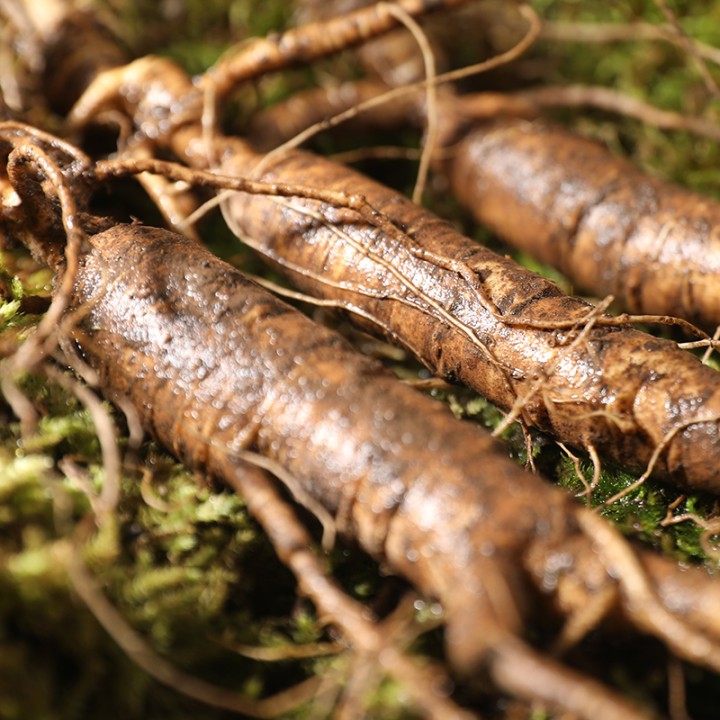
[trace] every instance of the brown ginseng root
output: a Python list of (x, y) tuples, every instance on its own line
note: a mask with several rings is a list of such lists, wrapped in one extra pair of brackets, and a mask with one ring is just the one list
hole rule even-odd
[[(313, 182), (346, 197), (359, 196), (391, 222), (380, 228), (369, 213), (323, 206), (312, 201), (271, 199), (243, 193), (230, 199), (224, 215), (241, 238), (286, 273), (301, 290), (355, 310), (359, 322), (405, 345), (438, 376), (467, 384), (515, 416), (576, 447), (593, 448), (602, 455), (642, 472), (651, 464), (656, 475), (695, 489), (720, 491), (720, 472), (711, 457), (720, 455), (720, 376), (671, 342), (656, 339), (634, 329), (617, 325), (580, 299), (566, 296), (551, 282), (463, 237), (447, 224), (397, 194), (340, 165), (298, 151), (266, 163), (262, 178), (267, 182)], [(232, 176), (246, 176), (260, 159), (235, 144), (220, 170)]]
[[(493, 96), (482, 95), (443, 99), (440, 112), (446, 125), (457, 125), (448, 132), (451, 147), (445, 167), (453, 192), (468, 207), (476, 219), (512, 245), (561, 270), (579, 290), (600, 298), (612, 295), (618, 305), (631, 313), (681, 317), (711, 333), (720, 325), (720, 239), (715, 229), (720, 221), (720, 204), (717, 200), (649, 176), (598, 143), (543, 121), (529, 122), (510, 117), (468, 129), (462, 126), (475, 114), (486, 115), (493, 104)], [(578, 86), (560, 88), (543, 86), (498, 98), (494, 111), (501, 116), (508, 111), (534, 119), (546, 105), (591, 106), (636, 117), (664, 128), (689, 130), (718, 141), (720, 128), (707, 121), (660, 110), (606, 88)], [(423, 76), (418, 50), (409, 34), (399, 31), (364, 46), (359, 53), (365, 69), (392, 85), (400, 84), (391, 71), (379, 69), (374, 57), (390, 57), (416, 81)], [(302, 130), (303, 99), (294, 98), (285, 105), (260, 114), (253, 124), (254, 135), (270, 148)], [(334, 114), (347, 109), (338, 100), (352, 98), (353, 90), (348, 84), (324, 103), (317, 93), (308, 93), (305, 114), (307, 124), (321, 120), (323, 111)], [(394, 115), (404, 111), (411, 122), (421, 115), (420, 104), (405, 96), (409, 109), (399, 106), (366, 119), (392, 124)], [(366, 83), (356, 90), (362, 102), (369, 91), (380, 95), (382, 88)], [(307, 14), (313, 17), (331, 11), (308, 0)], [(673, 42), (689, 42), (678, 27)], [(667, 39), (666, 28), (655, 27), (656, 34)], [(573, 38), (568, 27), (564, 40)]]
[[(163, 98), (192, 98), (193, 89), (185, 75), (169, 61), (149, 57), (114, 72), (111, 83), (101, 81), (78, 103), (73, 119), (82, 124), (104, 107), (119, 107), (160, 144), (171, 149), (186, 163), (238, 178), (250, 177), (261, 162), (266, 195), (240, 193), (227, 202), (225, 217), (241, 238), (285, 272), (302, 291), (351, 310), (364, 325), (410, 348), (436, 375), (469, 385), (528, 424), (543, 429), (569, 445), (585, 447), (642, 472), (649, 466), (658, 476), (692, 488), (720, 492), (720, 376), (674, 344), (621, 325), (578, 298), (565, 296), (554, 284), (460, 235), (447, 223), (402, 196), (352, 170), (309, 153), (296, 152), (265, 158), (242, 141), (217, 135), (208, 148), (199, 122), (180, 123), (163, 133), (156, 119), (172, 115), (172, 108), (160, 109)], [(133, 107), (116, 90), (130, 86), (152, 90)], [(319, 187), (311, 199), (277, 197), (301, 192), (283, 185)], [(144, 167), (130, 162), (105, 165), (108, 173), (134, 172)]]
[[(73, 108), (69, 122), (79, 128), (107, 110), (131, 120), (140, 138), (149, 138), (161, 152), (173, 151), (185, 164), (236, 177), (238, 190), (244, 177), (266, 180), (265, 194), (239, 194), (226, 205), (226, 218), (241, 238), (289, 275), (304, 292), (352, 311), (364, 326), (406, 346), (438, 376), (469, 385), (524, 423), (547, 431), (566, 444), (584, 448), (639, 472), (650, 471), (683, 487), (720, 492), (720, 383), (717, 373), (674, 345), (622, 326), (579, 299), (564, 296), (555, 285), (463, 237), (443, 221), (394, 192), (345, 167), (307, 153), (291, 152), (266, 158), (242, 141), (208, 133), (201, 120), (206, 92), (218, 71), (195, 85), (171, 60), (149, 57), (100, 74)], [(118, 174), (152, 168), (152, 163), (130, 162), (108, 164), (105, 171)], [(323, 26), (315, 25), (309, 35), (295, 29), (287, 48), (306, 47)], [(278, 196), (304, 194), (296, 186), (315, 187), (312, 200)], [(246, 67), (239, 50), (235, 68)], [(192, 174), (169, 179), (193, 181)], [(250, 46), (252, 55), (262, 44)]]
[[(675, 653), (720, 673), (720, 624), (713, 610), (720, 600), (720, 588), (700, 570), (679, 575), (671, 562), (637, 553), (603, 520), (510, 461), (483, 430), (454, 418), (447, 408), (399, 383), (370, 358), (358, 355), (341, 338), (284, 304), (194, 242), (169, 232), (136, 224), (112, 226), (64, 208), (64, 223), (52, 219), (54, 207), (45, 197), (74, 174), (69, 168), (63, 178), (50, 177), (36, 149), (23, 148), (13, 127), (6, 140), (15, 146), (8, 156), (8, 174), (21, 201), (0, 214), (5, 229), (28, 243), (37, 257), (54, 265), (64, 288), (63, 224), (78, 234), (85, 226), (63, 330), (95, 369), (104, 392), (114, 401), (133, 406), (146, 429), (190, 466), (219, 477), (251, 495), (250, 504), (310, 595), (319, 594), (341, 616), (337, 622), (368, 652), (378, 652), (386, 665), (390, 658), (350, 612), (324, 594), (332, 591), (304, 546), (308, 540), (289, 522), (287, 532), (271, 523), (276, 502), (264, 481), (243, 475), (247, 459), (260, 455), (295, 481), (302, 492), (333, 514), (337, 528), (385, 565), (443, 603), (447, 620), (447, 651), (459, 679), (489, 679), (498, 690), (564, 710), (582, 719), (646, 718), (650, 715), (603, 685), (540, 653), (521, 638), (535, 598), (544, 593), (565, 613), (575, 615), (600, 604), (596, 617), (611, 614), (663, 640)], [(93, 176), (92, 167), (76, 168), (86, 184)]]
[(509, 242), (559, 269), (581, 290), (599, 296), (612, 295), (630, 312), (680, 316), (711, 332), (720, 324), (720, 205), (715, 200), (646, 175), (598, 143), (542, 122), (503, 120), (473, 129), (454, 148), (448, 173), (453, 191), (471, 210), (475, 218)]

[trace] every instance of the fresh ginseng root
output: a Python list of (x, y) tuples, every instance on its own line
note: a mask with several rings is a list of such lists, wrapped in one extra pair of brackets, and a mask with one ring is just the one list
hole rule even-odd
[(720, 238), (715, 230), (720, 223), (720, 205), (715, 200), (645, 175), (624, 159), (613, 156), (603, 145), (542, 122), (504, 120), (474, 128), (454, 149), (448, 173), (454, 193), (470, 208), (475, 218), (509, 242), (561, 270), (580, 290), (598, 296), (613, 295), (624, 308), (634, 313), (680, 316), (711, 332), (720, 324)]
[[(72, 121), (85, 125), (97, 111), (111, 107), (122, 109), (163, 148), (173, 150), (185, 163), (237, 178), (254, 177), (266, 181), (265, 194), (241, 193), (226, 202), (225, 217), (241, 238), (291, 277), (302, 291), (351, 310), (363, 325), (405, 345), (438, 376), (469, 385), (511, 414), (571, 445), (588, 448), (640, 472), (648, 470), (683, 487), (720, 492), (720, 443), (720, 378), (716, 372), (673, 344), (619, 324), (582, 300), (564, 295), (554, 284), (463, 237), (447, 223), (394, 192), (348, 168), (309, 153), (295, 152), (265, 158), (242, 141), (215, 134), (208, 148), (200, 121), (190, 122), (184, 114), (174, 123), (161, 120), (173, 114), (172, 106), (158, 107), (172, 98), (182, 98), (185, 107), (194, 90), (187, 76), (167, 59), (146, 58), (102, 77), (76, 105)], [(310, 200), (279, 197), (285, 184), (315, 188)], [(147, 87), (148, 93), (131, 99), (118, 93), (119, 87)]]

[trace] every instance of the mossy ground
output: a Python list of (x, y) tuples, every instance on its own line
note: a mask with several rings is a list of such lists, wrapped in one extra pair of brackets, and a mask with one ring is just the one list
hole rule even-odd
[[(109, 598), (157, 652), (187, 671), (256, 696), (272, 693), (316, 673), (343, 672), (345, 658), (324, 657), (262, 664), (227, 650), (226, 643), (273, 647), (333, 640), (308, 603), (297, 599), (293, 582), (237, 496), (187, 472), (152, 443), (128, 455), (119, 507), (82, 551), (86, 563)], [(22, 440), (18, 421), (0, 396), (0, 720), (74, 720), (88, 718), (219, 718), (228, 715), (190, 700), (152, 680), (134, 665), (100, 627), (69, 584), (63, 550), (90, 506), (88, 495), (102, 486), (104, 475), (99, 445), (89, 413), (72, 395), (40, 376), (18, 379), (40, 416), (37, 436)], [(163, 52), (182, 62), (193, 73), (202, 71), (234, 41), (272, 31), (291, 21), (291, 4), (280, 0), (211, 0), (157, 3), (146, 0), (107, 0), (102, 7), (116, 17), (128, 43), (139, 52)], [(702, 83), (692, 60), (671, 44), (638, 42), (609, 45), (543, 44), (533, 51), (548, 69), (548, 82), (584, 82), (610, 85), (670, 109), (718, 115), (719, 105)], [(708, 141), (680, 133), (667, 134), (628, 119), (577, 111), (562, 118), (631, 158), (648, 171), (718, 196), (718, 148)], [(713, 498), (680, 495), (677, 491), (650, 481), (605, 511), (626, 533), (680, 560), (717, 568), (717, 558), (704, 553), (698, 523), (664, 524), (668, 513), (710, 517), (718, 511)], [(5, 356), (38, 319), (20, 311), (23, 294), (49, 292), (50, 275), (23, 255), (5, 252), (0, 270), (0, 349)], [(612, 4), (598, 1), (536, 0), (535, 6), (546, 19), (597, 21), (663, 20), (655, 4), (648, 0)], [(394, 592), (372, 562), (352, 549), (340, 548), (328, 560), (350, 593), (369, 600)], [(625, 690), (651, 702), (664, 702), (663, 662), (637, 670), (637, 652), (624, 646), (628, 662), (613, 661), (607, 672)], [(705, 42), (720, 45), (720, 3), (715, 0), (674, 3), (674, 7), (688, 33)], [(356, 72), (351, 60), (346, 58), (262, 80), (264, 102), (286, 96), (323, 73)], [(583, 492), (575, 464), (545, 437), (535, 436), (535, 463), (571, 492)], [(472, 393), (461, 389), (439, 393), (458, 415), (494, 428), (500, 419), (498, 411)], [(411, 717), (401, 692), (390, 682), (375, 688), (368, 715), (379, 718)], [(708, 717), (718, 692), (702, 672), (689, 671), (689, 703), (699, 717)], [(596, 506), (635, 480), (617, 469), (605, 468), (591, 502)], [(523, 434), (511, 427), (505, 438), (518, 462), (526, 461)], [(430, 634), (421, 645), (425, 651), (440, 652), (437, 635)], [(440, 212), (455, 211), (453, 203), (438, 195), (435, 201)], [(410, 363), (397, 366), (402, 375), (417, 375), (417, 367)], [(229, 256), (244, 252), (221, 241), (218, 249)], [(588, 480), (594, 469), (581, 457), (581, 470)], [(306, 705), (292, 715), (313, 716)], [(598, 638), (590, 638), (591, 651), (597, 650)]]

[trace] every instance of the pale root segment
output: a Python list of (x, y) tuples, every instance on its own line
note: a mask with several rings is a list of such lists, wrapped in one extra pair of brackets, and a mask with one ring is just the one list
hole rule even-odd
[(712, 333), (720, 323), (720, 202), (647, 175), (597, 142), (543, 122), (503, 120), (473, 129), (454, 147), (448, 175), (455, 195), (470, 209), (475, 218), (510, 243), (562, 271), (579, 290), (601, 298), (611, 294), (630, 313), (669, 315), (684, 318)]

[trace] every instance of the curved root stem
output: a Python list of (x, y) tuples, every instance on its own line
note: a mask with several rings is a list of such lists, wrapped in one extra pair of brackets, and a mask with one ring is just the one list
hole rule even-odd
[(389, 643), (380, 628), (369, 621), (366, 610), (344, 594), (327, 575), (320, 560), (311, 549), (312, 541), (291, 510), (281, 499), (263, 472), (241, 469), (226, 480), (245, 498), (250, 511), (266, 531), (279, 557), (295, 574), (302, 592), (312, 600), (320, 613), (329, 617), (338, 625), (356, 652), (372, 657), (383, 672), (391, 675), (401, 682), (419, 707), (433, 717), (440, 719), (469, 720), (475, 716), (461, 709), (440, 690), (449, 684), (441, 670), (431, 665), (420, 668), (413, 663), (400, 651)]
[(637, 627), (644, 629), (663, 641), (679, 656), (712, 669), (716, 672), (720, 671), (720, 645), (706, 634), (695, 629), (664, 607), (660, 601), (637, 555), (616, 529), (593, 512), (580, 511), (577, 517), (583, 532), (592, 540), (601, 560), (609, 573), (618, 578), (619, 587), (623, 597), (625, 611)]
[(562, 708), (577, 717), (589, 720), (615, 720), (620, 717), (635, 720), (648, 720), (651, 716), (595, 681), (538, 654), (520, 640), (510, 638), (492, 651), (488, 661), (490, 674), (497, 685), (519, 697), (542, 701), (554, 708)]

